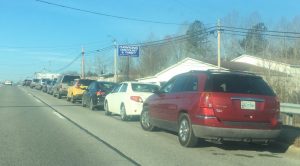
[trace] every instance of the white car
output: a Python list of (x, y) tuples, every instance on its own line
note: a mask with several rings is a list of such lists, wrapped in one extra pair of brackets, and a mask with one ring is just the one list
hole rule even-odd
[(4, 85), (12, 85), (12, 81), (6, 80), (4, 83)]
[(128, 120), (129, 117), (136, 116), (140, 116), (143, 107), (143, 103), (149, 96), (153, 94), (153, 92), (159, 89), (159, 85), (148, 84), (137, 82), (123, 82), (116, 86), (112, 92), (107, 95), (104, 102), (104, 106), (105, 114), (107, 115), (116, 114), (121, 115), (121, 118), (123, 121)]

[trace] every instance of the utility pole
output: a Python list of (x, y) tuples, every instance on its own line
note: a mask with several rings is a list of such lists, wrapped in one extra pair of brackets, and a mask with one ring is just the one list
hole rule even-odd
[(221, 30), (220, 19), (218, 19), (218, 67), (220, 70), (221, 66), (221, 47), (220, 49), (221, 45)]
[(117, 44), (115, 39), (113, 40), (114, 44), (114, 49), (115, 47), (114, 52), (114, 80), (116, 83), (118, 78), (117, 73)]
[(130, 77), (130, 60), (131, 56), (127, 56), (127, 67), (126, 65), (127, 71), (126, 70), (127, 74), (126, 72), (127, 77), (127, 81), (131, 80), (130, 79), (129, 75)]
[(85, 64), (84, 59), (84, 49), (82, 46), (82, 57), (81, 70), (81, 76), (83, 80), (85, 77), (85, 66), (84, 62)]

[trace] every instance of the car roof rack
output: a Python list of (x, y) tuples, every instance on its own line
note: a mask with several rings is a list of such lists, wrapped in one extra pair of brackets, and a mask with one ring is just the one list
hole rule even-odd
[(211, 73), (230, 73), (241, 74), (256, 75), (256, 74), (251, 72), (245, 71), (236, 70), (224, 69), (208, 69), (207, 71)]
[(209, 69), (207, 70), (191, 70), (188, 72), (195, 73), (229, 73), (240, 74), (255, 75), (257, 74), (245, 71), (236, 70), (224, 69)]

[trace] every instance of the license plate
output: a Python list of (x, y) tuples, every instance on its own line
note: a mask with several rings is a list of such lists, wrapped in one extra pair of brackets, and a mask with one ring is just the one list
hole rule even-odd
[(256, 106), (255, 101), (241, 101), (241, 109), (248, 110), (255, 110), (256, 108)]

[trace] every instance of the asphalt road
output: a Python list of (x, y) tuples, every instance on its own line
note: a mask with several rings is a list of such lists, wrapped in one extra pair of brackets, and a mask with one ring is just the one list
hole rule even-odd
[(72, 104), (63, 99), (58, 99), (42, 92), (25, 87), (18, 87), (2, 86), (0, 91), (0, 165), (93, 165), (216, 165), (252, 165), (270, 165), (277, 166), (300, 165), (300, 159), (289, 153), (286, 153), (286, 149), (276, 144), (271, 144), (271, 146), (264, 146), (242, 143), (228, 142), (224, 144), (217, 144), (204, 142), (200, 143), (196, 148), (185, 148), (180, 146), (176, 134), (160, 130), (155, 132), (147, 132), (142, 130), (138, 121), (122, 122), (118, 116), (106, 117), (103, 111), (90, 111), (89, 109), (81, 107), (80, 103)]
[(132, 163), (112, 149), (100, 142), (66, 120), (50, 108), (32, 96), (16, 87), (5, 86), (0, 88), (0, 166), (21, 165), (27, 166), (44, 165), (100, 165), (134, 165)]

